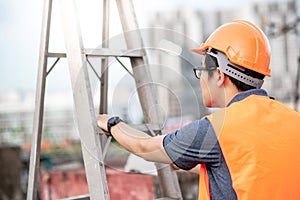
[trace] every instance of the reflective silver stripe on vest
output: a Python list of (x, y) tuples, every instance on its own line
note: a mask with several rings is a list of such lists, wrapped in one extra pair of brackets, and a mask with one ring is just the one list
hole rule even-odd
[(223, 73), (240, 81), (248, 85), (252, 86), (256, 88), (261, 88), (262, 84), (263, 84), (264, 80), (258, 79), (247, 75), (231, 67), (230, 66), (230, 65), (239, 69), (243, 71), (245, 71), (244, 69), (234, 64), (228, 60), (227, 56), (223, 53), (218, 51), (218, 53), (217, 54), (212, 52), (206, 52), (206, 54), (208, 54), (216, 58), (218, 62), (220, 68)]

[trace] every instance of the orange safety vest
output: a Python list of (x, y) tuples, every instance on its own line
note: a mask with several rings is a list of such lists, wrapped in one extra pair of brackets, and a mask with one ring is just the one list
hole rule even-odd
[[(210, 121), (216, 134), (232, 179), (232, 186), (236, 193), (239, 200), (254, 200), (259, 199), (274, 200), (278, 199), (299, 200), (300, 198), (300, 114), (287, 107), (280, 103), (265, 96), (251, 95), (243, 100), (232, 104), (228, 107), (221, 109), (207, 117)], [(209, 186), (209, 182), (205, 164), (202, 164), (200, 170), (199, 193), (198, 200), (203, 200), (210, 199)]]

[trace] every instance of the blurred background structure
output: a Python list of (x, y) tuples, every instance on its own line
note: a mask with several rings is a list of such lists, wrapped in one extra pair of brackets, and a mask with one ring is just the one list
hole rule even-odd
[[(166, 129), (170, 132), (192, 120), (198, 118), (211, 111), (203, 107), (199, 82), (193, 75), (192, 66), (200, 64), (199, 59), (188, 50), (200, 45), (215, 28), (225, 22), (237, 19), (247, 19), (259, 25), (269, 38), (272, 51), (271, 58), (271, 78), (266, 78), (264, 87), (270, 95), (297, 110), (299, 109), (299, 34), (299, 0), (234, 0), (228, 1), (216, 0), (208, 2), (203, 0), (188, 0), (184, 1), (176, 0), (153, 1), (147, 0), (134, 0), (135, 9), (144, 38), (148, 51), (154, 79), (159, 88), (160, 103), (165, 116)], [(20, 156), (23, 166), (16, 160), (18, 168), (26, 169), (30, 147), (35, 103), (35, 88), (38, 64), (39, 44), (43, 1), (37, 0), (28, 0), (24, 1), (12, 0), (8, 1), (0, 0), (0, 23), (1, 27), (0, 38), (1, 49), (0, 86), (0, 147), (7, 147)], [(46, 88), (46, 95), (44, 125), (42, 148), (45, 152), (43, 168), (47, 170), (64, 163), (76, 160), (80, 164), (80, 156), (79, 140), (73, 115), (73, 103), (67, 65), (66, 60), (61, 60), (53, 70), (49, 76)], [(109, 113), (119, 115), (124, 119), (136, 123), (141, 123), (143, 119), (137, 98), (133, 80), (118, 64), (115, 60), (110, 60)], [(93, 0), (77, 0), (85, 46), (95, 47), (101, 44), (101, 1)], [(53, 14), (53, 23), (55, 27), (51, 33), (50, 50), (64, 52), (59, 12)], [(121, 27), (114, 5), (111, 6), (110, 44), (112, 48), (120, 48)], [(24, 183), (19, 185), (20, 191), (13, 192), (16, 196), (7, 196), (0, 185), (0, 199), (20, 199), (24, 190)], [(98, 95), (99, 83), (92, 76), (92, 85), (94, 92), (96, 108)], [(26, 177), (25, 171), (19, 170), (20, 181)], [(0, 166), (5, 167), (4, 161), (0, 159)], [(123, 63), (129, 64), (128, 60), (123, 59)], [(102, 63), (96, 59), (92, 63)], [(114, 164), (114, 158), (109, 161)], [(111, 159), (115, 154), (111, 153)], [(57, 6), (54, 0), (54, 7)]]

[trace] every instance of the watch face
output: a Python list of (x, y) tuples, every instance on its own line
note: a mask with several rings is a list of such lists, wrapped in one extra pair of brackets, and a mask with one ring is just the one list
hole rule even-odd
[(108, 124), (111, 124), (109, 125), (113, 124), (114, 120), (115, 122), (115, 117), (113, 117), (108, 120)]
[(112, 127), (119, 123), (121, 120), (119, 117), (112, 117), (108, 120), (107, 125), (107, 130), (109, 134), (111, 130), (111, 126)]
[(115, 124), (119, 122), (118, 119), (119, 121), (119, 117), (113, 117), (109, 119), (108, 124), (109, 122), (111, 126), (117, 125)]

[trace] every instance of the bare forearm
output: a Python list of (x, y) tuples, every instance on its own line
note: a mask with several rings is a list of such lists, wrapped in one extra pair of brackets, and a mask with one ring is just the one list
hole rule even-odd
[[(170, 159), (166, 153), (163, 146), (163, 140), (164, 136), (158, 136), (152, 137), (143, 132), (142, 132), (131, 127), (123, 122), (121, 122), (111, 128), (111, 133), (116, 140), (126, 149), (131, 152), (149, 161), (165, 163), (171, 163)], [(110, 116), (104, 115), (98, 115), (98, 124), (102, 129), (106, 130), (107, 122)]]
[(111, 129), (111, 132), (113, 136), (118, 142), (120, 144), (126, 149), (129, 151), (138, 155), (144, 152), (145, 151), (142, 144), (144, 140), (149, 140), (150, 138), (150, 136), (145, 133), (135, 129), (126, 124), (122, 122), (116, 126)]
[(137, 130), (131, 127), (124, 123), (120, 123), (119, 125), (114, 127), (111, 132), (115, 139), (125, 148), (129, 151), (149, 161), (159, 162), (166, 163), (171, 163), (170, 159), (165, 152), (164, 148), (163, 147), (163, 137), (165, 136), (158, 136), (152, 137), (143, 132)]

